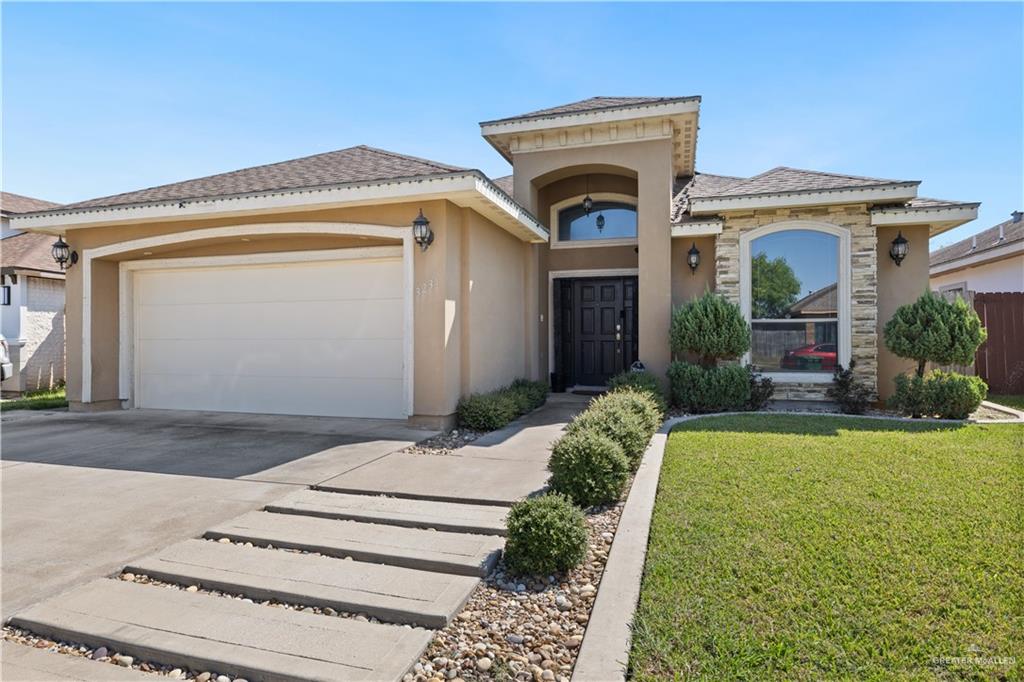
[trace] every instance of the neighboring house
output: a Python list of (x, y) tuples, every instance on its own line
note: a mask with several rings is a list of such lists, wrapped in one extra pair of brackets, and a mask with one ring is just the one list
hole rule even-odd
[(1021, 211), (1013, 211), (1011, 219), (980, 232), (968, 238), (931, 252), (930, 257), (930, 283), (932, 289), (948, 296), (959, 295), (967, 300), (969, 292), (1024, 292), (1024, 222)]
[[(977, 205), (917, 198), (918, 183), (780, 168), (747, 179), (695, 172), (700, 97), (598, 98), (481, 124), (482, 135), (513, 167), (513, 176), (491, 180), (480, 172), (362, 146), (73, 204), (14, 218), (15, 226), (64, 237), (80, 258), (68, 271), (68, 386), (72, 409), (139, 407), (402, 418), (433, 426), (451, 424), (459, 397), (504, 385), (518, 376), (549, 378), (556, 387), (597, 386), (638, 359), (662, 377), (671, 359), (668, 337), (671, 309), (710, 288), (738, 303), (753, 322), (755, 341), (793, 335), (792, 308), (806, 293), (836, 286), (836, 305), (809, 308), (792, 343), (804, 346), (834, 338), (838, 363), (856, 359), (858, 376), (887, 395), (895, 374), (912, 366), (886, 351), (878, 330), (897, 308), (928, 288), (928, 239), (975, 218)], [(745, 358), (773, 374), (779, 397), (822, 398), (832, 374), (815, 362), (781, 369), (778, 353)], [(901, 230), (910, 252), (899, 267), (889, 256), (890, 244)], [(751, 290), (752, 262), (758, 261), (770, 275)], [(432, 232), (412, 227), (421, 210)]]
[(12, 376), (0, 385), (4, 393), (50, 388), (65, 379), (64, 274), (54, 261), (50, 251), (55, 237), (12, 229), (10, 219), (17, 214), (56, 208), (58, 204), (2, 191), (0, 195), (0, 298), (0, 325), (9, 345), (13, 370)]

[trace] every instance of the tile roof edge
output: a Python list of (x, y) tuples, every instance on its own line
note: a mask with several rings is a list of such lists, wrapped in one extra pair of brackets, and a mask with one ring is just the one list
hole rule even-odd
[(866, 185), (854, 185), (831, 188), (821, 188), (801, 190), (777, 190), (765, 192), (757, 192), (745, 194), (695, 196), (691, 200), (709, 201), (720, 201), (768, 196), (783, 196), (852, 191), (860, 190), (907, 187), (920, 185), (922, 181), (896, 181), (892, 182), (885, 182)]

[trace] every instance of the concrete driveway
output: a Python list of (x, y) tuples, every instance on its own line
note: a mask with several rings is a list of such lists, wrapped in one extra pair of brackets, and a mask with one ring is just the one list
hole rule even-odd
[(260, 507), (304, 486), (320, 483), (373, 461), (431, 435), (395, 421), (135, 410), (87, 414), (59, 412), (15, 412), (4, 414), (0, 428), (0, 484), (2, 491), (2, 615), (4, 619), (22, 608), (91, 579), (116, 571), (129, 561), (204, 532), (208, 527)]

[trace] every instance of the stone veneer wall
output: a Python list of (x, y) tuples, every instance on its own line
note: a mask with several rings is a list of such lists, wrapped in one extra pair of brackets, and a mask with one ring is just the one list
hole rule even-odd
[[(870, 215), (866, 205), (844, 205), (818, 208), (782, 209), (726, 214), (723, 229), (716, 241), (716, 291), (738, 304), (740, 297), (740, 273), (739, 246), (740, 236), (743, 232), (774, 223), (793, 220), (803, 220), (828, 223), (850, 230), (851, 284), (851, 356), (856, 362), (855, 370), (859, 379), (871, 387), (877, 396), (877, 241), (875, 229), (870, 223)], [(824, 399), (824, 394), (831, 384), (793, 383), (776, 382), (775, 398), (779, 399), (804, 400)]]

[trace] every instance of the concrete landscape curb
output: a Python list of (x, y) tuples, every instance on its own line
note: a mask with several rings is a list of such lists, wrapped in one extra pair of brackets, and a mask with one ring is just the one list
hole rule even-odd
[(639, 466), (624, 507), (572, 675), (573, 682), (612, 682), (625, 679), (631, 644), (633, 616), (638, 603), (647, 550), (650, 527), (667, 438), (675, 426), (681, 423), (712, 417), (758, 414), (856, 418), (889, 421), (939, 423), (1011, 424), (1024, 422), (1024, 412), (985, 401), (984, 406), (1015, 416), (1017, 420), (970, 420), (914, 419), (903, 417), (879, 415), (851, 415), (805, 411), (779, 412), (727, 412), (681, 416), (667, 419), (652, 439)]

